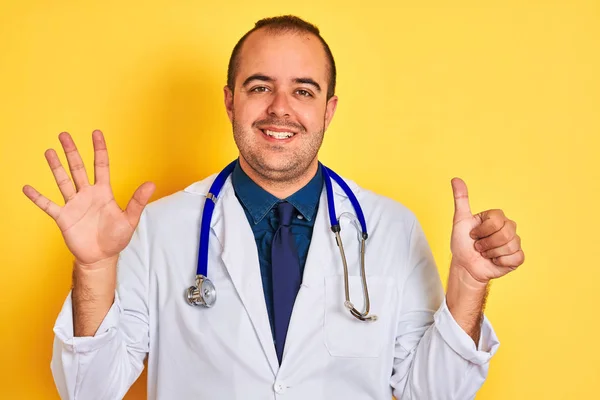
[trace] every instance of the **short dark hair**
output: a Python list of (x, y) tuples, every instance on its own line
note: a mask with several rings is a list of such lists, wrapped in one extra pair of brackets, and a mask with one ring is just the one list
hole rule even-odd
[(235, 79), (239, 65), (239, 54), (244, 43), (250, 34), (259, 29), (264, 28), (274, 33), (310, 33), (317, 37), (323, 45), (329, 65), (329, 79), (327, 93), (327, 101), (335, 94), (336, 78), (336, 68), (334, 59), (331, 51), (328, 45), (322, 37), (317, 26), (305, 21), (298, 17), (291, 15), (280, 16), (262, 19), (256, 22), (254, 28), (249, 31), (238, 41), (233, 50), (228, 64), (227, 81), (227, 85), (233, 92), (235, 83)]

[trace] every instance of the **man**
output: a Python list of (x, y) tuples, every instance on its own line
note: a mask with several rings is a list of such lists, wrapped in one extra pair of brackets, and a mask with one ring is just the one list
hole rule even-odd
[[(95, 184), (91, 186), (73, 140), (65, 132), (59, 136), (68, 160), (74, 186), (52, 149), (45, 154), (66, 203), (61, 208), (27, 185), (23, 191), (36, 204), (55, 219), (74, 258), (73, 287), (56, 322), (52, 372), (62, 398), (95, 399), (120, 399), (139, 375), (148, 354), (148, 396), (153, 399), (201, 398), (206, 399), (389, 399), (392, 395), (404, 399), (472, 399), (487, 375), (488, 364), (499, 343), (483, 312), (489, 281), (516, 269), (525, 260), (514, 225), (499, 209), (471, 215), (465, 183), (454, 178), (455, 213), (451, 241), (452, 259), (446, 297), (427, 242), (415, 216), (401, 205), (347, 182), (363, 211), (370, 231), (366, 245), (366, 276), (362, 276), (355, 228), (347, 218), (340, 218), (340, 239), (334, 239), (327, 213), (334, 204), (337, 216), (358, 213), (349, 194), (336, 182), (328, 191), (329, 170), (318, 163), (318, 150), (336, 108), (334, 59), (316, 27), (298, 18), (287, 16), (261, 20), (235, 47), (230, 62), (224, 101), (240, 156), (216, 198), (208, 194), (215, 175), (145, 207), (155, 187), (149, 182), (139, 187), (123, 212), (115, 202), (110, 186), (107, 148), (101, 131), (93, 132)], [(210, 223), (207, 277), (213, 282), (219, 296), (212, 307), (190, 307), (182, 294), (195, 279), (200, 223)], [(347, 284), (336, 240), (345, 243), (348, 273)], [(201, 220), (207, 197), (214, 202), (214, 215), (206, 221)], [(345, 287), (358, 315), (352, 315), (346, 307)], [(369, 303), (362, 286), (366, 277)]]

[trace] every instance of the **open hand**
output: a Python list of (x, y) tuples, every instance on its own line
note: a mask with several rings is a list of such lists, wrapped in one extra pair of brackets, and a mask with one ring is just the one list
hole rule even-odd
[(78, 263), (85, 266), (93, 267), (95, 263), (117, 256), (128, 244), (138, 223), (142, 212), (155, 189), (154, 183), (148, 182), (142, 184), (135, 192), (125, 210), (121, 209), (114, 199), (109, 176), (109, 159), (105, 141), (102, 132), (95, 130), (92, 135), (94, 150), (94, 169), (95, 181), (93, 185), (89, 183), (84, 164), (70, 135), (66, 132), (60, 133), (59, 138), (66, 156), (73, 181), (65, 171), (55, 151), (51, 149), (44, 153), (66, 204), (61, 207), (44, 196), (28, 184), (23, 187), (24, 194), (40, 208), (55, 220), (62, 233), (66, 244)]

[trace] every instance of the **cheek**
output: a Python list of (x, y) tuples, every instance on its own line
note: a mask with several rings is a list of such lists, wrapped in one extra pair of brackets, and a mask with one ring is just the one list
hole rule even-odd
[(310, 132), (322, 129), (324, 121), (325, 109), (324, 107), (319, 107), (313, 105), (309, 106), (305, 106), (297, 108), (297, 114), (298, 122), (302, 124)]
[(258, 101), (254, 99), (250, 99), (241, 97), (236, 99), (234, 103), (234, 115), (237, 123), (243, 125), (251, 125), (256, 121), (264, 117), (266, 110), (266, 106), (265, 102)]

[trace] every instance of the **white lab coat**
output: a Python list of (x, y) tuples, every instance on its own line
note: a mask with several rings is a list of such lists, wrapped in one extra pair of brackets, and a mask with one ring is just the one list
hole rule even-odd
[[(51, 367), (60, 396), (65, 399), (121, 399), (142, 371), (144, 359), (148, 353), (148, 398), (153, 399), (278, 399), (285, 400), (376, 399), (441, 399), (472, 399), (486, 378), (489, 361), (499, 345), (490, 323), (484, 318), (478, 350), (469, 336), (454, 321), (445, 304), (441, 282), (428, 244), (416, 217), (401, 204), (366, 190), (347, 180), (363, 208), (370, 233), (367, 243), (366, 267), (372, 312), (380, 318), (375, 322), (358, 322), (344, 307), (343, 269), (336, 241), (329, 225), (325, 188), (322, 193), (301, 286), (295, 302), (286, 341), (282, 366), (278, 365), (262, 287), (257, 248), (250, 225), (228, 179), (217, 202), (211, 224), (208, 275), (217, 288), (217, 301), (213, 308), (191, 307), (186, 303), (184, 292), (195, 280), (201, 211), (214, 175), (179, 192), (149, 204), (129, 245), (121, 254), (118, 266), (118, 284), (115, 301), (94, 337), (73, 337), (71, 297), (67, 299), (54, 327), (55, 339)], [(357, 231), (348, 218), (342, 218), (342, 236), (349, 265), (351, 299), (359, 310), (363, 308)], [(336, 213), (354, 212), (350, 200), (334, 182)]]

